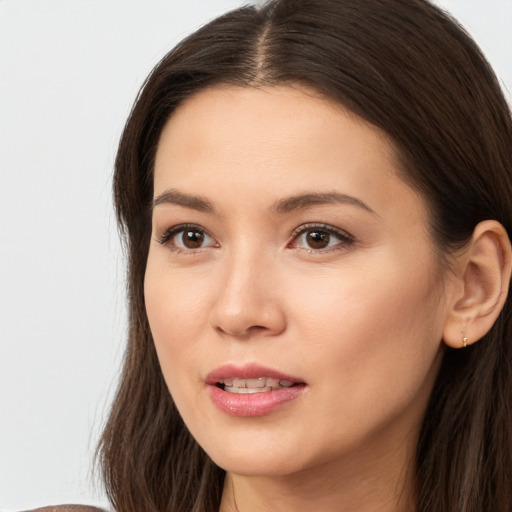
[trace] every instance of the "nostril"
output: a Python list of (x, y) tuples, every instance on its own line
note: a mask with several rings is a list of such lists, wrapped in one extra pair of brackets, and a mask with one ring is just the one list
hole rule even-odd
[(268, 328), (259, 325), (255, 325), (247, 328), (238, 328), (238, 326), (234, 326), (231, 328), (227, 328), (230, 326), (217, 326), (216, 330), (219, 334), (226, 335), (242, 340), (250, 339), (252, 335), (256, 335), (264, 332), (268, 330)]

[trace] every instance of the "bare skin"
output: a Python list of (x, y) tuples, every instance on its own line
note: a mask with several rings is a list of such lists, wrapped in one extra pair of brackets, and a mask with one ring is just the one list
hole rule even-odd
[[(391, 469), (399, 464), (395, 463), (411, 457), (400, 448), (396, 452), (384, 455), (384, 460), (377, 460), (369, 454), (367, 467), (363, 467), (359, 452), (353, 467), (360, 466), (360, 471), (351, 474), (329, 473), (330, 468), (326, 467), (324, 472), (305, 472), (278, 479), (270, 479), (259, 477), (241, 477), (231, 474), (227, 475), (220, 512), (264, 512), (270, 510), (305, 512), (310, 511), (312, 506), (316, 506), (319, 510), (351, 512), (409, 512), (414, 510), (414, 499), (409, 489), (414, 489), (413, 470), (396, 473)], [(392, 470), (387, 473), (382, 471), (383, 463)], [(333, 471), (339, 470), (334, 466)]]
[[(463, 327), (477, 340), (492, 324), (494, 313), (480, 322), (479, 307), (485, 299), (499, 312), (506, 277), (498, 284), (498, 273), (485, 270), (502, 264), (510, 278), (510, 246), (505, 259), (501, 258), (505, 235), (497, 223), (484, 224), (475, 235), (475, 252), (465, 251), (448, 273), (439, 262), (429, 230), (427, 208), (422, 198), (400, 178), (394, 148), (382, 132), (310, 91), (284, 87), (262, 89), (219, 87), (196, 94), (172, 115), (161, 136), (155, 161), (153, 227), (145, 279), (146, 309), (162, 370), (169, 390), (190, 432), (216, 463), (228, 472), (220, 512), (311, 512), (412, 512), (414, 508), (414, 455), (421, 424), (446, 343), (459, 347)], [(304, 392), (273, 410), (235, 412), (221, 408), (214, 398), (221, 388), (207, 378), (221, 367), (243, 368), (250, 364), (293, 376)], [(228, 402), (235, 395), (223, 390)], [(464, 271), (471, 261), (474, 272)]]

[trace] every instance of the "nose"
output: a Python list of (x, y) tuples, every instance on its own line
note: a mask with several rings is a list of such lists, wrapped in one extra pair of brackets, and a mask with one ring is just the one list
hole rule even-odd
[(274, 336), (282, 333), (286, 327), (286, 316), (280, 296), (280, 286), (278, 281), (275, 262), (270, 258), (265, 259), (255, 250), (256, 254), (238, 254), (224, 262), (219, 288), (216, 295), (216, 299), (211, 312), (210, 321), (212, 326), (219, 334), (243, 340), (259, 336)]

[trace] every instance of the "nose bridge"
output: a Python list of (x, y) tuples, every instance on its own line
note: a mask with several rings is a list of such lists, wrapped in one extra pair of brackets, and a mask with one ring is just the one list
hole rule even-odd
[(258, 283), (258, 277), (262, 277), (262, 270), (261, 268), (264, 258), (262, 254), (245, 244), (245, 245), (233, 251), (228, 259), (225, 271), (225, 289), (227, 297), (232, 296), (234, 300), (239, 293), (243, 295), (246, 290), (250, 287), (255, 291)]
[(276, 334), (283, 330), (285, 322), (284, 314), (277, 296), (273, 277), (276, 263), (275, 259), (257, 244), (253, 241), (240, 244), (232, 250), (223, 263), (222, 277), (212, 313), (212, 323), (215, 328), (225, 334), (237, 337), (246, 337), (254, 332), (264, 332), (268, 334)]

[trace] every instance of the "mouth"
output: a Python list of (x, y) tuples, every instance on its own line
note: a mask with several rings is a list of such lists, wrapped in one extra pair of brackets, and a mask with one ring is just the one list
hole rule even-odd
[(236, 394), (249, 394), (270, 392), (270, 391), (290, 388), (299, 385), (300, 383), (289, 380), (281, 379), (273, 377), (259, 377), (255, 378), (229, 378), (219, 379), (214, 385), (226, 392)]
[(223, 412), (231, 416), (246, 417), (255, 417), (268, 415), (290, 403), (294, 402), (302, 396), (308, 386), (302, 379), (288, 375), (276, 370), (253, 363), (242, 365), (234, 365), (230, 364), (224, 365), (211, 372), (206, 379), (207, 388), (212, 402)]
[(301, 379), (255, 363), (241, 365), (234, 365), (228, 364), (220, 367), (210, 373), (205, 380), (207, 385), (231, 395), (256, 395), (282, 393), (286, 391), (292, 391), (296, 388), (304, 388), (307, 384)]

